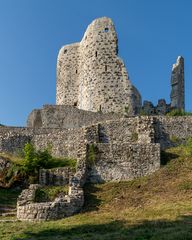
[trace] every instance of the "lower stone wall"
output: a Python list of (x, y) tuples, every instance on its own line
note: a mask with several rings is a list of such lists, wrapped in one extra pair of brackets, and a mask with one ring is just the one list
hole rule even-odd
[(83, 205), (84, 201), (84, 196), (82, 188), (78, 187), (70, 187), (70, 191), (69, 194), (64, 197), (60, 197), (56, 199), (52, 202), (39, 203), (35, 203), (35, 194), (36, 190), (41, 186), (39, 185), (30, 185), (29, 189), (23, 190), (17, 201), (17, 217), (19, 220), (28, 221), (37, 221), (54, 220), (70, 216), (80, 211)]
[[(91, 156), (88, 154), (87, 180), (93, 183), (97, 183), (107, 181), (116, 181), (131, 180), (135, 178), (142, 177), (154, 172), (160, 168), (160, 144), (140, 144), (118, 143), (114, 144), (97, 144), (89, 146), (89, 154), (92, 150)], [(94, 148), (94, 154), (92, 153)]]

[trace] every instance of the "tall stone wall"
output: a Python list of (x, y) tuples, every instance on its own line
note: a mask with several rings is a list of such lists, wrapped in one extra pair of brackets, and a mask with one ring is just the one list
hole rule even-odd
[(125, 112), (125, 110), (130, 114), (136, 113), (141, 108), (141, 98), (139, 93), (135, 87), (130, 82), (124, 63), (117, 55), (118, 53), (117, 36), (114, 25), (111, 19), (104, 17), (93, 21), (88, 27), (81, 42), (75, 44), (64, 46), (59, 53), (57, 65), (57, 94), (56, 101), (57, 105), (69, 105), (76, 106), (80, 109), (97, 112), (97, 111), (101, 111), (105, 113), (110, 112)]

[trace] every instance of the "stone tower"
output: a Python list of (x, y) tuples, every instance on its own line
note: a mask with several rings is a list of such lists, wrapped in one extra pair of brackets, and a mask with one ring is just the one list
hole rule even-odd
[(139, 112), (141, 105), (141, 97), (137, 89), (132, 84), (129, 79), (127, 71), (123, 62), (118, 56), (118, 46), (117, 44), (118, 40), (114, 25), (111, 19), (106, 17), (102, 17), (93, 21), (88, 27), (80, 43), (76, 43), (64, 46), (61, 49), (58, 56), (57, 67), (57, 82), (56, 105), (71, 105), (84, 110), (98, 112), (96, 111), (101, 111), (105, 113), (110, 112), (125, 112), (132, 114)]
[(180, 110), (185, 110), (185, 103), (184, 84), (184, 58), (180, 56), (177, 59), (177, 60), (176, 64), (173, 64), (171, 79), (171, 96), (170, 94), (171, 102), (171, 108), (174, 108)]

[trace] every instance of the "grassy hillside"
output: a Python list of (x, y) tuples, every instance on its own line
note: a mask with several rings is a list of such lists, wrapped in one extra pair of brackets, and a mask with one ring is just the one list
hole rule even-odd
[(94, 240), (152, 240), (192, 240), (192, 159), (190, 151), (184, 147), (176, 147), (168, 150), (162, 154), (162, 164), (166, 164), (157, 172), (148, 177), (144, 177), (133, 181), (116, 183), (109, 183), (98, 185), (86, 185), (85, 190), (86, 202), (82, 213), (62, 220), (39, 223), (13, 222), (0, 222), (0, 239), (5, 240), (14, 240), (18, 239), (33, 240), (39, 239), (44, 240), (54, 239), (79, 240), (85, 240), (89, 239)]

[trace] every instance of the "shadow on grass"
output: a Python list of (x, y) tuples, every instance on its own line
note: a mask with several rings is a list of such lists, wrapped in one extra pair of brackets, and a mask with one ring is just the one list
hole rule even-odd
[(180, 156), (176, 154), (163, 151), (161, 151), (161, 165), (165, 165), (170, 161), (179, 157)]
[(82, 210), (82, 212), (86, 212), (99, 210), (98, 209), (100, 204), (101, 204), (101, 200), (97, 198), (96, 194), (94, 193), (98, 192), (98, 187), (96, 185), (92, 184), (85, 184), (84, 189), (84, 193), (85, 201), (84, 206)]
[(29, 232), (25, 232), (22, 238), (16, 237), (11, 240), (41, 240), (59, 239), (70, 240), (132, 240), (192, 240), (192, 216), (183, 216), (178, 220), (173, 222), (164, 220), (154, 221), (145, 221), (141, 222), (136, 225), (130, 225), (126, 224), (122, 221), (114, 221), (104, 224), (100, 224), (82, 225), (69, 228), (71, 229), (53, 228), (45, 229), (35, 233)]

